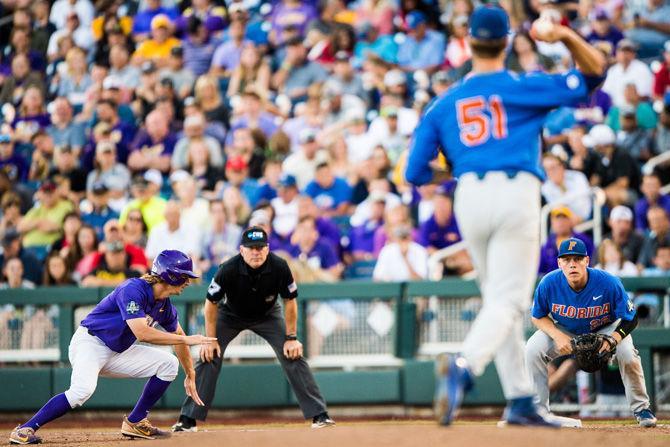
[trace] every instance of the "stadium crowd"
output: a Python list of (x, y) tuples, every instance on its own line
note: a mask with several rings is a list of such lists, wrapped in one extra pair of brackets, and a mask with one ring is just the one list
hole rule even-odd
[[(112, 286), (145, 272), (160, 249), (175, 248), (190, 254), (207, 279), (219, 263), (237, 252), (242, 227), (259, 224), (269, 232), (271, 249), (290, 259), (298, 278), (303, 281), (363, 277), (386, 281), (426, 278), (430, 254), (461, 241), (451, 207), (455, 181), (415, 189), (402, 178), (408, 143), (422, 112), (432, 99), (466, 76), (472, 63), (466, 37), (473, 0), (319, 0), (231, 1), (211, 0), (2, 0), (0, 43), (0, 115), (0, 227), (2, 288), (67, 285)], [(586, 240), (594, 263), (621, 275), (662, 275), (670, 271), (670, 197), (660, 190), (670, 179), (670, 169), (662, 163), (652, 169), (642, 168), (652, 158), (670, 149), (670, 6), (665, 0), (503, 0), (515, 30), (509, 45), (507, 68), (519, 73), (563, 71), (573, 65), (563, 44), (534, 42), (527, 29), (539, 14), (575, 28), (612, 61), (603, 84), (579, 108), (555, 110), (545, 124), (542, 163), (547, 175), (542, 191), (545, 202), (561, 204), (551, 212), (549, 237), (541, 252), (540, 274), (554, 269), (557, 244), (573, 235)], [(573, 228), (593, 215), (591, 187), (604, 190), (607, 239), (596, 248), (589, 236)], [(446, 274), (473, 274), (467, 254), (461, 250), (445, 261)], [(435, 165), (449, 166), (441, 156)]]

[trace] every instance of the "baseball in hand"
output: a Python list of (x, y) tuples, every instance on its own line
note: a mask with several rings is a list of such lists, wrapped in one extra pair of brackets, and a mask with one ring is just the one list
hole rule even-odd
[(549, 20), (543, 19), (538, 19), (532, 24), (531, 31), (531, 35), (534, 39), (543, 41), (552, 42), (557, 40), (557, 26)]

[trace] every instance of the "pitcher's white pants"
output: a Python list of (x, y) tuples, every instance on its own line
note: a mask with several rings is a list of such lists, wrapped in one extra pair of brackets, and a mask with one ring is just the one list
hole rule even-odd
[[(633, 413), (649, 408), (650, 404), (640, 358), (634, 346), (632, 337), (629, 333), (617, 346), (615, 357), (618, 363), (621, 376), (624, 386), (627, 400)], [(526, 347), (526, 360), (537, 396), (537, 403), (542, 409), (549, 411), (549, 392), (547, 364), (559, 356), (552, 338), (539, 329), (528, 341)], [(597, 333), (611, 334), (616, 327), (618, 321), (600, 329)], [(569, 336), (574, 335), (565, 331)]]
[(524, 363), (523, 317), (530, 307), (532, 294), (537, 274), (540, 248), (539, 236), (540, 228), (540, 179), (528, 173), (520, 172), (512, 179), (503, 172), (490, 172), (481, 180), (474, 174), (466, 174), (460, 177), (456, 190), (454, 208), (458, 224), (477, 272), (483, 300), (483, 306), (463, 344), (463, 353), (474, 375), (481, 375), (489, 362), (494, 359), (505, 397), (509, 399), (533, 395), (533, 387)]
[(85, 327), (80, 326), (73, 336), (69, 346), (69, 359), (72, 366), (71, 384), (65, 395), (72, 409), (82, 405), (91, 397), (97, 386), (97, 380), (99, 376), (119, 378), (147, 378), (155, 376), (164, 381), (173, 381), (177, 376), (179, 365), (177, 358), (172, 354), (156, 348), (134, 344), (121, 354), (110, 349), (98, 338), (89, 334)]

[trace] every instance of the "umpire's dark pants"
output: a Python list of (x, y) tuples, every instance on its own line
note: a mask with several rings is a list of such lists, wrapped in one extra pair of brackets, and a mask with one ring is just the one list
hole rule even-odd
[(222, 366), (223, 354), (227, 346), (241, 331), (247, 329), (251, 330), (263, 338), (271, 345), (292, 388), (305, 418), (311, 418), (326, 411), (326, 405), (307, 363), (303, 358), (292, 360), (285, 357), (283, 353), (283, 348), (285, 341), (285, 323), (281, 309), (278, 304), (265, 318), (257, 322), (249, 322), (219, 310), (217, 324), (217, 338), (222, 351), (222, 357), (217, 357), (211, 362), (197, 361), (195, 366), (197, 391), (205, 406), (198, 406), (190, 397), (186, 397), (180, 413), (197, 420), (205, 420), (215, 394), (216, 384)]

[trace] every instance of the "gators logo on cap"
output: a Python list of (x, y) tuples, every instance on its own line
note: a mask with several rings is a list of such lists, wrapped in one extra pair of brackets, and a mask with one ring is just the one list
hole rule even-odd
[(572, 251), (577, 243), (577, 241), (573, 241), (575, 240), (569, 242), (568, 251)]

